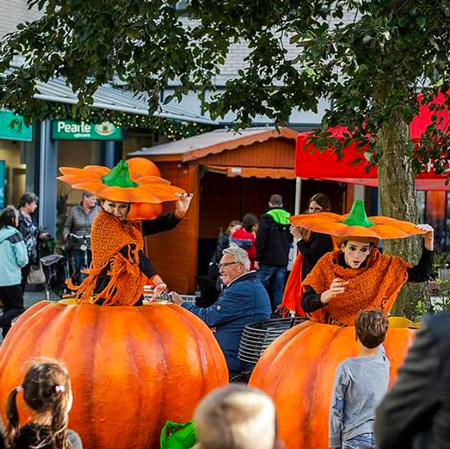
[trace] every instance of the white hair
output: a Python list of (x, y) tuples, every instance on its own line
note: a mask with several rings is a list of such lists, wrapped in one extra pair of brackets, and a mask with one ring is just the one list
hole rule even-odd
[(195, 412), (194, 418), (198, 440), (198, 447), (202, 449), (255, 449), (273, 449), (276, 441), (276, 413), (274, 404), (270, 397), (256, 388), (249, 388), (243, 385), (234, 384), (226, 387), (219, 388), (208, 394), (200, 403)]
[(230, 244), (227, 248), (223, 250), (222, 255), (228, 254), (233, 257), (235, 262), (243, 265), (245, 269), (245, 271), (249, 271), (250, 269), (250, 261), (247, 252), (234, 243), (230, 243)]

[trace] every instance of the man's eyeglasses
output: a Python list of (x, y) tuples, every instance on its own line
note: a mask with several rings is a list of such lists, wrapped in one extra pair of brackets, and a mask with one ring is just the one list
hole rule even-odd
[(226, 262), (228, 263), (217, 264), (219, 270), (224, 267), (238, 263), (236, 262)]

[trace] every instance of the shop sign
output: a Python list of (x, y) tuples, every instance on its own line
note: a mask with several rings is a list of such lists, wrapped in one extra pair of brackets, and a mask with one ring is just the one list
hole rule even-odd
[(24, 117), (20, 115), (15, 114), (9, 111), (0, 111), (0, 139), (28, 141), (32, 141), (32, 126), (27, 126), (24, 122)]
[(5, 205), (5, 194), (6, 174), (6, 165), (5, 160), (0, 160), (0, 208), (4, 209)]
[(79, 123), (63, 120), (54, 120), (52, 123), (52, 131), (51, 135), (53, 140), (122, 140), (122, 129), (108, 122), (104, 122), (99, 124), (91, 124), (83, 122)]

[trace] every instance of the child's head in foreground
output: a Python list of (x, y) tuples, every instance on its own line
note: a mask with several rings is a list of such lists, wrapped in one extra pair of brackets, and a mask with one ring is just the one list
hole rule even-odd
[(200, 403), (196, 410), (194, 417), (198, 440), (196, 449), (280, 449), (284, 446), (277, 439), (276, 412), (274, 404), (270, 397), (258, 389), (252, 388), (237, 384), (233, 384), (226, 387), (218, 388), (207, 395)]

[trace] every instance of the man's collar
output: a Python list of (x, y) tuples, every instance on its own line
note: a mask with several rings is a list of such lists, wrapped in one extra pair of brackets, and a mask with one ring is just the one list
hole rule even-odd
[(255, 270), (251, 270), (251, 271), (246, 272), (240, 275), (231, 281), (226, 287), (227, 288), (229, 287), (234, 283), (241, 280), (245, 280), (245, 277), (249, 275), (254, 275), (256, 274)]

